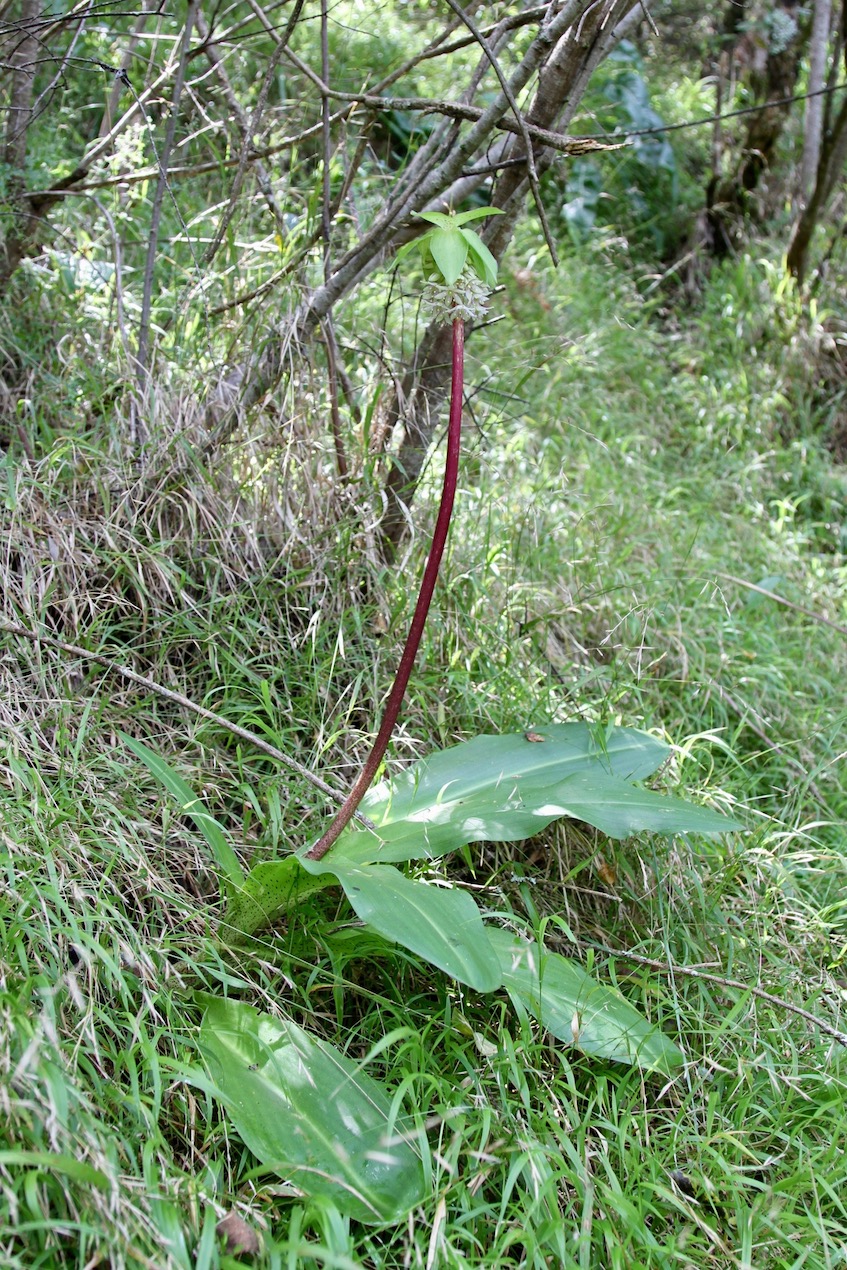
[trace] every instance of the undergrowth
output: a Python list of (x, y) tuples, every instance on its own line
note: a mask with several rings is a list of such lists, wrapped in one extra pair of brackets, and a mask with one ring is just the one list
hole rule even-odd
[[(319, 832), (329, 808), (323, 794), (219, 726), (83, 657), (2, 633), (0, 1087), (6, 1130), (0, 1152), (0, 1254), (8, 1267), (220, 1267), (236, 1264), (214, 1227), (233, 1208), (263, 1237), (257, 1267), (834, 1267), (847, 1262), (845, 1050), (845, 906), (845, 475), (826, 452), (827, 417), (809, 354), (826, 340), (764, 256), (715, 272), (696, 311), (677, 312), (658, 291), (636, 286), (614, 244), (573, 257), (556, 276), (535, 259), (530, 290), (517, 270), (502, 299), (513, 319), (476, 335), (468, 347), (480, 388), (443, 579), (390, 761), (394, 766), (479, 731), (516, 731), (551, 721), (619, 722), (661, 732), (677, 747), (662, 787), (680, 785), (746, 820), (748, 832), (723, 839), (609, 842), (585, 825), (559, 826), (520, 848), (491, 845), (465, 853), (464, 879), (491, 911), (524, 917), (555, 946), (611, 980), (682, 1045), (689, 1063), (672, 1085), (581, 1056), (487, 1001), (440, 982), (374, 937), (374, 960), (344, 937), (349, 914), (319, 894), (307, 932), (281, 929), (238, 958), (214, 941), (216, 884), (203, 843), (116, 739), (121, 729), (157, 745), (231, 830), (247, 863), (291, 848)], [(3, 617), (119, 662), (261, 736), (340, 788), (347, 788), (375, 727), (407, 619), (419, 541), (395, 570), (381, 564), (373, 542), (379, 499), (368, 474), (343, 489), (333, 484), (306, 410), (283, 440), (257, 442), (250, 432), (214, 475), (183, 464), (169, 478), (123, 458), (118, 397), (104, 438), (95, 413), (59, 430), (77, 389), (51, 361), (49, 381), (31, 383), (41, 422), (28, 459), (12, 430), (3, 467)], [(432, 1200), (398, 1228), (364, 1230), (259, 1171), (210, 1098), (181, 1079), (197, 1058), (193, 988), (245, 991), (256, 1004), (302, 1021), (396, 1088), (427, 1133)], [(193, 437), (190, 404), (148, 402), (150, 432), (179, 454)], [(426, 484), (414, 518), (429, 516)]]

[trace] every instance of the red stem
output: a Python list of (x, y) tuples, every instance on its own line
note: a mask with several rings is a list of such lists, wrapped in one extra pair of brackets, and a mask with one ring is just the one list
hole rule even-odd
[(319, 860), (328, 852), (350, 820), (377, 773), (396, 723), (421, 640), (448, 534), (457, 483), (460, 453), (463, 395), (464, 323), (458, 316), (453, 322), (452, 377), (447, 451), (442, 492), (438, 515), (414, 613), (401, 659), (375, 742), (358, 778), (328, 829), (306, 855), (306, 859)]

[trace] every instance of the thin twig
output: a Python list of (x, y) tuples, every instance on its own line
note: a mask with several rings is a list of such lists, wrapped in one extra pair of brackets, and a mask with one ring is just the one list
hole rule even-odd
[(731, 574), (718, 572), (716, 576), (764, 596), (817, 622), (828, 626), (847, 637), (847, 627), (814, 611), (787, 599), (779, 594)]
[[(375, 98), (370, 94), (346, 94), (332, 90), (330, 96), (351, 102), (331, 115), (331, 122), (344, 121), (358, 103), (380, 111), (404, 110), (443, 115), (448, 118), (474, 123), (479, 121), (484, 112), (479, 107), (435, 99), (408, 98), (386, 99)], [(615, 150), (625, 147), (629, 134), (604, 134), (600, 136), (570, 136), (524, 121), (530, 137), (542, 145), (568, 156), (579, 156), (589, 153)], [(72, 187), (72, 178), (66, 178), (58, 186), (40, 190), (29, 196), (31, 202), (36, 205), (76, 194), (118, 185), (130, 185), (148, 181), (160, 171), (153, 166), (132, 170), (95, 180), (83, 186)], [(248, 162), (266, 159), (313, 138), (322, 132), (322, 123), (318, 122), (269, 146), (254, 151), (248, 155)], [(206, 174), (237, 166), (239, 158), (212, 160), (169, 168), (169, 180)], [(513, 119), (505, 117), (493, 124), (496, 129), (517, 135), (520, 130)], [(86, 172), (79, 168), (73, 176), (79, 181)], [(617, 140), (606, 139), (617, 136)]]
[[(58, 179), (50, 189), (37, 191), (30, 194), (29, 199), (35, 210), (42, 212), (46, 210), (58, 199), (68, 193), (77, 192), (71, 188), (84, 178), (94, 164), (112, 150), (115, 139), (127, 128), (138, 112), (145, 118), (144, 104), (168, 81), (170, 70), (166, 69), (149, 85), (142, 89), (141, 93), (136, 93), (128, 77), (121, 77), (120, 83), (131, 88), (134, 100), (132, 104), (105, 135), (101, 136), (91, 150), (83, 156), (76, 168), (65, 176)], [(117, 177), (99, 183), (95, 182), (85, 188), (92, 189), (119, 183), (121, 178)], [(148, 180), (158, 174), (160, 168), (155, 166), (142, 178)]]
[(218, 316), (231, 310), (237, 308), (263, 296), (296, 270), (299, 266), (310, 254), (315, 244), (320, 237), (320, 230), (316, 229), (309, 237), (297, 253), (280, 269), (263, 282), (250, 290), (209, 310), (209, 317)]
[(96, 196), (88, 195), (106, 222), (110, 231), (114, 258), (114, 273), (116, 320), (125, 356), (130, 360), (132, 356), (129, 338), (125, 323), (125, 314), (123, 284), (123, 273), (121, 240), (110, 212)]
[(258, 130), (265, 108), (269, 90), (276, 68), (299, 18), (305, 0), (296, 0), (294, 7), (281, 38), (277, 44), (266, 68), (256, 104), (244, 134), (240, 153), (238, 157), (237, 169), (230, 193), (228, 205), (222, 217), (216, 233), (205, 254), (204, 262), (209, 265), (219, 249), (234, 214), (251, 150), (252, 138)]
[[(456, 178), (470, 157), (483, 141), (487, 140), (492, 129), (503, 122), (508, 105), (502, 89), (481, 113), (478, 119), (465, 134), (454, 139), (418, 184), (389, 200), (369, 228), (338, 262), (331, 281), (313, 292), (303, 311), (303, 318), (313, 323), (326, 313), (340, 296), (352, 286), (395, 235), (398, 222), (408, 216), (416, 204), (419, 209), (444, 192)], [(560, 38), (570, 22), (570, 9), (567, 5), (556, 16), (543, 34), (536, 37), (515, 69), (509, 84), (513, 97), (521, 92), (540, 65), (548, 48)], [(512, 128), (517, 129), (517, 124), (510, 120)]]
[(47, 101), (59, 83), (63, 81), (65, 70), (69, 63), (74, 60), (74, 49), (84, 30), (85, 20), (83, 19), (78, 24), (68, 46), (57, 60), (60, 64), (53, 77), (40, 93), (33, 104), (31, 114), (33, 120), (41, 114), (42, 103)]
[[(331, 160), (332, 156), (329, 94), (321, 94), (322, 151), (321, 233), (323, 240), (323, 265), (324, 283), (331, 277), (331, 235), (333, 216), (331, 193)], [(347, 478), (349, 470), (344, 447), (339, 406), (337, 362), (337, 346), (330, 309), (320, 324), (324, 338), (327, 363), (331, 426), (336, 459), (336, 470), (342, 480)], [(321, 75), (324, 82), (329, 84), (330, 67), (329, 50), (329, 12), (327, 0), (321, 0), (320, 15)]]
[[(69, 643), (0, 618), (0, 630), (25, 638), (37, 644), (44, 644), (77, 657), (96, 662), (130, 681), (139, 685), (158, 696), (181, 706), (238, 737), (289, 769), (320, 791), (340, 804), (344, 803), (346, 796), (318, 777), (308, 769), (257, 735), (200, 705), (183, 695), (165, 687), (148, 677), (129, 669), (110, 657)], [(373, 822), (359, 812), (355, 817), (366, 829), (375, 830)]]
[(113, 76), (113, 84), (109, 92), (98, 135), (103, 136), (111, 130), (123, 89), (129, 79), (129, 75), (136, 49), (146, 25), (148, 17), (155, 16), (160, 5), (159, 0), (144, 0), (145, 12), (138, 20), (130, 36), (121, 42), (121, 55), (119, 65), (110, 69)]
[(659, 971), (672, 977), (676, 975), (710, 982), (722, 987), (747, 993), (805, 1019), (847, 1048), (847, 1033), (842, 1032), (805, 1009), (772, 994), (759, 987), (712, 973), (677, 965), (672, 965), (623, 950), (612, 949), (593, 941), (579, 940), (580, 943), (613, 958), (620, 958)]
[[(464, 49), (476, 42), (474, 35), (460, 37), (449, 43), (443, 43), (458, 26), (459, 22), (447, 26), (427, 47), (404, 62), (371, 89), (372, 92), (381, 93), (394, 82), (405, 77), (425, 61), (442, 57)], [(487, 28), (486, 35), (491, 36), (499, 32), (513, 31), (541, 20), (549, 13), (549, 5), (544, 5), (511, 14)]]
[(334, 347), (333, 351), (335, 366), (335, 372), (337, 376), (339, 386), (344, 397), (352, 419), (356, 426), (361, 426), (361, 412), (356, 397), (356, 390), (341, 358), (333, 326), (332, 333)]
[[(571, 137), (525, 122), (530, 136), (544, 145), (567, 155), (578, 155), (598, 150), (622, 148), (630, 138), (655, 135), (713, 124), (717, 119), (726, 120), (805, 100), (817, 93), (797, 94), (754, 106), (674, 124), (645, 129)], [(136, 102), (71, 173), (49, 188), (35, 191), (27, 196), (35, 210), (44, 211), (43, 204), (81, 192), (123, 184), (131, 184), (150, 180), (160, 171), (156, 166), (122, 173), (74, 188), (92, 166), (110, 147), (112, 142), (128, 125), (139, 106), (153, 94), (167, 78), (166, 72), (139, 94)], [(434, 113), (476, 121), (482, 113), (479, 108), (443, 101), (413, 98), (376, 98), (371, 94), (347, 94), (334, 90), (329, 94), (333, 99), (369, 105), (381, 110), (403, 109)], [(248, 162), (268, 158), (320, 133), (323, 125), (319, 122), (249, 155)], [(168, 176), (172, 179), (214, 172), (239, 164), (238, 157), (170, 168)], [(515, 120), (505, 119), (496, 122), (495, 127), (510, 132), (519, 133)], [(818, 91), (830, 94), (847, 88), (846, 81)], [(350, 105), (332, 115), (333, 121), (346, 118), (350, 111)]]
[(672, 124), (636, 130), (626, 130), (619, 134), (605, 133), (596, 134), (599, 138), (623, 134), (627, 137), (654, 136), (679, 131), (753, 114), (761, 113), (772, 108), (785, 106), (822, 95), (830, 95), (847, 88), (847, 81), (818, 90), (769, 100), (763, 103), (730, 111)]
[(344, 446), (339, 406), (338, 379), (338, 352), (331, 313), (321, 323), (321, 329), (324, 337), (328, 374), (328, 381), (332, 432), (336, 458), (336, 466), (339, 477), (344, 480), (349, 476), (349, 469)]
[[(250, 128), (255, 128), (255, 116), (252, 124), (235, 91), (227, 73), (223, 56), (217, 43), (211, 39), (211, 31), (202, 15), (198, 14), (197, 26), (203, 42), (203, 50), (207, 59), (214, 68), (222, 87), (231, 117), (235, 122), (240, 135), (241, 143), (239, 150), (239, 173), (235, 180), (240, 181), (243, 177), (241, 158), (246, 163), (250, 157), (253, 133)], [(269, 174), (262, 161), (257, 159), (255, 163), (256, 182), (264, 197), (281, 239), (285, 237), (285, 222), (274, 192)]]
[[(331, 163), (331, 141), (329, 95), (323, 93), (321, 101), (322, 143), (322, 182), (321, 225), (324, 244), (324, 282), (328, 281), (331, 274), (331, 213), (330, 209), (331, 195), (330, 169)], [(321, 0), (321, 24), (320, 29), (321, 51), (321, 73), (323, 81), (328, 85), (329, 81), (328, 5), (327, 0)], [(337, 391), (334, 398), (337, 411)], [(331, 320), (331, 313), (327, 313), (327, 318)]]
[(337, 193), (330, 204), (330, 220), (334, 219), (350, 192), (352, 185), (366, 154), (370, 141), (370, 134), (376, 121), (376, 114), (371, 111), (368, 116), (361, 124), (361, 134), (352, 158), (347, 166), (347, 170)]
[[(61, 197), (116, 185), (131, 184), (147, 181), (156, 176), (160, 169), (156, 166), (130, 170), (120, 174), (95, 180), (83, 187), (72, 188), (75, 182), (82, 179), (90, 167), (89, 159), (85, 158), (84, 165), (52, 187), (34, 192), (30, 197), (34, 205), (49, 204)], [(319, 122), (281, 139), (275, 144), (258, 149), (248, 154), (248, 161), (264, 160), (312, 138), (322, 130)], [(236, 156), (228, 159), (217, 159), (169, 168), (169, 178), (189, 177), (236, 167), (241, 159)], [(112, 140), (126, 124), (129, 110), (107, 136)], [(353, 107), (347, 105), (333, 115), (333, 121), (347, 117)], [(137, 100), (141, 103), (150, 93), (146, 89)], [(91, 158), (91, 162), (100, 156), (99, 151)], [(167, 79), (163, 74), (157, 85)]]

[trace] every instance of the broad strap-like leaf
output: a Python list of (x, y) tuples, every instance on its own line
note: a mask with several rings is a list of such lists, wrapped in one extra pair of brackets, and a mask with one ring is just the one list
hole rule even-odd
[(338, 878), (351, 905), (358, 916), (382, 936), (410, 950), (455, 979), (485, 993), (496, 989), (502, 982), (499, 960), (490, 946), (480, 912), (470, 895), (462, 890), (419, 881), (406, 877), (395, 868), (384, 865), (355, 866), (332, 850), (321, 862), (302, 861), (305, 868), (317, 874), (329, 872)]
[(122, 740), (133, 753), (144, 762), (152, 773), (176, 800), (182, 813), (190, 817), (207, 842), (215, 860), (233, 890), (241, 886), (245, 873), (221, 825), (205, 808), (203, 803), (186, 782), (157, 754), (143, 743), (123, 733), (119, 733)]
[(203, 997), (207, 1005), (198, 1041), (217, 1091), (240, 1137), (260, 1162), (309, 1195), (330, 1198), (344, 1214), (369, 1224), (397, 1220), (424, 1198), (423, 1171), (411, 1124), (393, 1114), (390, 1093), (330, 1044), (311, 1037), (291, 1021), (278, 1020), (236, 1000)]
[(334, 849), (332, 856), (360, 864), (375, 861), (386, 863), (440, 856), (470, 842), (512, 840), (531, 837), (562, 815), (582, 819), (615, 837), (638, 831), (712, 833), (733, 829), (738, 823), (706, 809), (642, 789), (630, 783), (650, 775), (667, 757), (671, 749), (657, 738), (625, 727), (600, 734), (583, 723), (548, 726), (527, 733), (480, 737), (432, 755), (370, 790), (360, 808), (376, 825), (376, 833), (354, 827), (347, 830)]
[(534, 942), (526, 940), (503, 929), (488, 926), (488, 937), (500, 960), (505, 986), (511, 996), (538, 1019), (556, 1038), (590, 1055), (657, 1071), (668, 1076), (676, 1075), (684, 1061), (683, 1053), (661, 1030), (646, 1020), (619, 992), (594, 980), (578, 965)]
[(601, 770), (580, 772), (554, 786), (537, 791), (541, 800), (547, 792), (548, 797), (536, 805), (536, 815), (545, 819), (563, 816), (584, 820), (612, 838), (623, 838), (637, 832), (647, 831), (662, 834), (695, 832), (705, 834), (719, 833), (738, 827), (738, 823), (712, 810), (675, 797), (639, 787)]

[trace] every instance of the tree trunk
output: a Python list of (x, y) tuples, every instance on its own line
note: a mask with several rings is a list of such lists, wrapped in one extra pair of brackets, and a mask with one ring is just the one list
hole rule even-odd
[(802, 284), (806, 273), (809, 249), (815, 229), (828, 204), (839, 176), (843, 174), (847, 160), (847, 100), (845, 100), (828, 135), (825, 139), (818, 169), (818, 175), (811, 197), (797, 219), (793, 228), (787, 255), (787, 266), (792, 275)]
[[(802, 284), (807, 268), (809, 250), (815, 229), (828, 204), (839, 178), (843, 174), (847, 160), (847, 99), (845, 99), (822, 139), (814, 185), (806, 204), (802, 208), (793, 226), (786, 259), (788, 270)], [(841, 49), (847, 67), (847, 0), (840, 13)]]
[(38, 0), (23, 0), (20, 19), (13, 27), (12, 38), (14, 45), (7, 64), (11, 79), (3, 158), (7, 173), (7, 196), (13, 224), (0, 251), (0, 293), (5, 289), (11, 276), (25, 255), (34, 228), (34, 219), (28, 203), (24, 170), (26, 158), (36, 64), (40, 48), (35, 27), (40, 8)]
[[(768, 44), (762, 47), (762, 37), (750, 30), (745, 31), (735, 50), (736, 59), (748, 61), (751, 83), (760, 83), (764, 106), (751, 115), (739, 162), (732, 177), (722, 180), (715, 174), (709, 184), (706, 200), (707, 239), (712, 255), (724, 257), (742, 241), (743, 222), (751, 207), (751, 195), (757, 188), (765, 171), (770, 167), (778, 143), (791, 111), (790, 99), (794, 92), (800, 68), (804, 34), (797, 23), (797, 0), (782, 0), (773, 9), (774, 14), (783, 14), (786, 22), (794, 22), (794, 36), (782, 38), (775, 29), (767, 34)], [(763, 56), (764, 65), (761, 69), (758, 62)]]
[(815, 184), (820, 156), (824, 107), (823, 89), (825, 84), (827, 56), (832, 10), (832, 0), (814, 0), (814, 12), (810, 47), (808, 88), (810, 95), (807, 101), (800, 179), (800, 200), (803, 205), (808, 201)]

